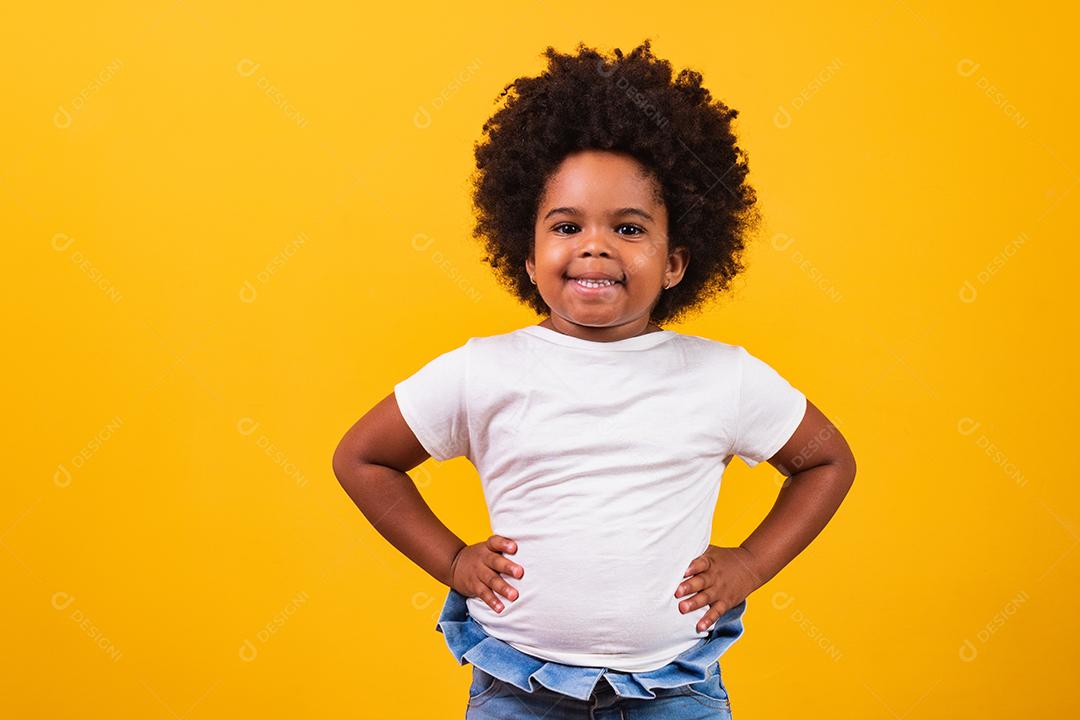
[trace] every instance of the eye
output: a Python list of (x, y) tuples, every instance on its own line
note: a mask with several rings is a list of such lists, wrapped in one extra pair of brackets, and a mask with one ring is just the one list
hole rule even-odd
[(565, 234), (560, 232), (559, 233), (559, 228), (570, 226), (568, 227), (577, 227), (570, 223), (560, 223), (552, 228), (552, 230), (561, 234)]
[(632, 224), (625, 223), (618, 226), (618, 228), (630, 228), (636, 231), (630, 236), (636, 236), (645, 232), (644, 229)]

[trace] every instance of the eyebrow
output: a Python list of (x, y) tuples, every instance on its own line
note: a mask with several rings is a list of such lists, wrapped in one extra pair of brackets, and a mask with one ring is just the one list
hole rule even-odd
[[(636, 207), (623, 207), (615, 210), (610, 214), (613, 216), (633, 215), (641, 217), (651, 222), (655, 222), (653, 217), (644, 210)], [(574, 216), (579, 216), (583, 214), (578, 208), (572, 207), (557, 207), (549, 211), (543, 218), (545, 220), (558, 213), (562, 213)]]

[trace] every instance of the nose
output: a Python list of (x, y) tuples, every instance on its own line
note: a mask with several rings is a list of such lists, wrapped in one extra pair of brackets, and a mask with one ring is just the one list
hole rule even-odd
[(611, 248), (609, 240), (606, 236), (606, 233), (601, 230), (592, 230), (590, 231), (584, 231), (578, 234), (580, 241), (578, 249), (578, 253), (579, 257), (599, 256), (611, 258)]

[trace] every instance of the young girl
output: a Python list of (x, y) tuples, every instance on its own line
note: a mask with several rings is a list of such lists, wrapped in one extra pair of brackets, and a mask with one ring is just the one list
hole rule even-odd
[[(629, 54), (609, 58), (580, 44), (574, 56), (545, 50), (550, 65), (540, 77), (516, 79), (510, 99), (484, 127), (486, 141), (476, 147), (478, 230), (500, 282), (545, 318), (540, 323), (498, 335), (470, 338), (408, 376), (348, 431), (334, 455), (334, 471), (349, 495), (383, 536), (450, 589), (437, 624), (456, 660), (474, 666), (466, 718), (731, 718), (731, 705), (717, 658), (742, 635), (746, 598), (801, 552), (831, 518), (854, 480), (855, 462), (844, 438), (803, 393), (743, 347), (663, 328), (725, 289), (742, 267), (738, 258), (756, 218), (746, 163), (730, 129), (737, 112), (710, 98), (698, 73), (685, 69), (673, 80), (670, 63), (653, 57), (648, 40)], [(460, 540), (435, 517), (405, 473), (430, 456), (440, 461), (465, 455), (479, 472), (494, 535), (472, 545)], [(769, 516), (739, 547), (710, 546), (712, 518), (723, 472), (734, 455), (751, 467), (766, 460), (788, 477)]]

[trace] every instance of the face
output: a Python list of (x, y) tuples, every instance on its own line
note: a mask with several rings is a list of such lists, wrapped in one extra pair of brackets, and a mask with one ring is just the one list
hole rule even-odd
[(685, 246), (669, 250), (667, 211), (654, 180), (646, 174), (646, 169), (629, 155), (589, 149), (568, 156), (554, 172), (540, 201), (534, 232), (534, 248), (525, 266), (553, 315), (543, 323), (565, 333), (592, 340), (611, 341), (643, 333), (650, 328), (649, 316), (666, 284), (672, 289), (683, 277), (689, 258)]

